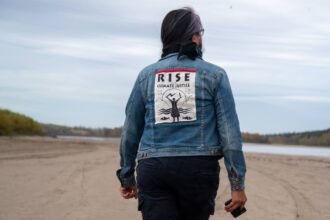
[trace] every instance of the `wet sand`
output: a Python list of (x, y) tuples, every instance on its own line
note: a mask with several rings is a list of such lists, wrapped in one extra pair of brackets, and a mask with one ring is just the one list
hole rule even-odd
[[(27, 137), (18, 137), (14, 138), (0, 137), (0, 220), (46, 220), (118, 220), (130, 220), (141, 219), (141, 215), (137, 210), (137, 199), (123, 200), (118, 193), (119, 183), (115, 176), (115, 172), (119, 165), (118, 140), (106, 140), (102, 141), (90, 140), (61, 140), (53, 138)], [(246, 189), (248, 200), (246, 207), (248, 211), (238, 219), (289, 220), (299, 219), (310, 220), (323, 220), (330, 219), (330, 158), (257, 154), (251, 153), (245, 153), (247, 166)], [(223, 210), (223, 203), (229, 198), (230, 194), (226, 170), (221, 159), (221, 170), (220, 185), (216, 201), (216, 208), (215, 215), (210, 219), (234, 219), (231, 215)]]

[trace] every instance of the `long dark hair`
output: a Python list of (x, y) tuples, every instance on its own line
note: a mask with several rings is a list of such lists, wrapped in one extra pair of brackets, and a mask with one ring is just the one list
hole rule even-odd
[(198, 56), (201, 56), (201, 48), (196, 45), (192, 40), (192, 36), (197, 33), (203, 30), (201, 22), (199, 16), (195, 13), (193, 9), (189, 7), (184, 7), (184, 8), (173, 10), (168, 13), (163, 20), (161, 28), (161, 40), (163, 45), (161, 57), (164, 57), (170, 53), (179, 52), (178, 60), (181, 55), (186, 55), (189, 59), (194, 59)]

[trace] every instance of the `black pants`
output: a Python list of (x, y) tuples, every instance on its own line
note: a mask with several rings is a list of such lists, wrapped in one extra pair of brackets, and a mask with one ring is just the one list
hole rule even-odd
[(188, 157), (164, 157), (143, 159), (138, 162), (137, 169), (138, 203), (138, 210), (142, 212), (143, 220), (207, 220), (210, 216), (214, 214), (215, 200), (219, 183), (219, 177), (220, 167), (218, 161), (220, 157), (210, 156), (190, 156)]

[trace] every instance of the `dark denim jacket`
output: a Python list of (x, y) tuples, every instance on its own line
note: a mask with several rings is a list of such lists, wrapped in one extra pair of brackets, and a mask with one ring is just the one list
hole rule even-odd
[(220, 67), (200, 59), (192, 60), (185, 58), (178, 60), (177, 53), (171, 53), (157, 62), (144, 68), (139, 74), (128, 101), (126, 108), (126, 117), (121, 137), (120, 148), (121, 159), (120, 164), (121, 168), (116, 172), (123, 186), (135, 186), (135, 179), (134, 175), (136, 160), (153, 157), (184, 156), (193, 156), (204, 155), (224, 157), (225, 164), (232, 191), (244, 189), (244, 182), (246, 170), (245, 160), (242, 150), (242, 143), (239, 122), (235, 108), (235, 104), (228, 77), (225, 71)]

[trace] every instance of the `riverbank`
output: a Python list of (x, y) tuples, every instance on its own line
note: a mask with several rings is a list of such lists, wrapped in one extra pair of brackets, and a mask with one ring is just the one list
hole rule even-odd
[[(16, 137), (12, 138), (0, 137), (0, 219), (31, 219), (35, 220), (48, 219), (87, 219), (119, 219), (126, 220), (142, 219), (137, 209), (137, 200), (123, 200), (118, 193), (119, 183), (114, 174), (119, 165), (118, 144), (118, 139), (98, 140), (74, 140), (42, 137)], [(330, 219), (329, 201), (330, 193), (330, 158), (245, 153), (247, 166), (246, 187), (246, 193), (248, 197), (247, 213), (241, 216), (240, 219), (265, 219), (274, 220), (282, 219), (286, 220), (295, 219)], [(228, 181), (223, 161), (221, 159), (221, 175), (220, 185), (216, 201), (216, 214), (210, 219), (232, 219), (232, 216), (223, 210), (223, 204), (230, 196)]]

